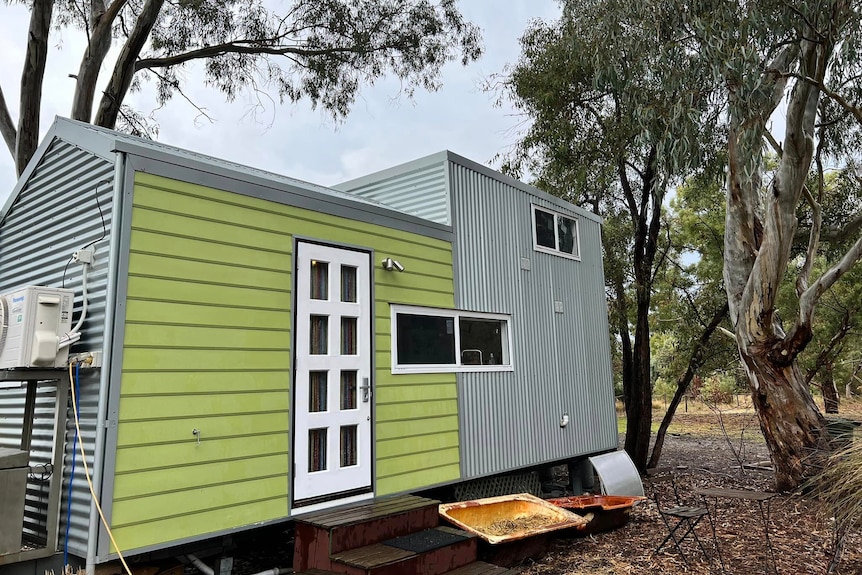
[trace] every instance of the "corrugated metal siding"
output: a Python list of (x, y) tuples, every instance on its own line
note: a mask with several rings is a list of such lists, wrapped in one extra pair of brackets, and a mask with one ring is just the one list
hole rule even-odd
[(409, 171), (381, 182), (373, 182), (345, 190), (355, 195), (377, 201), (393, 208), (428, 220), (446, 225), (451, 225), (450, 206), (447, 190), (446, 162), (441, 162)]
[[(533, 195), (453, 162), (450, 173), (455, 233), (456, 296), (459, 309), (512, 314), (514, 372), (460, 373), (459, 386), (463, 477), (475, 477), (612, 448), (617, 444), (600, 239), (600, 224), (580, 216), (581, 262), (533, 250), (530, 203), (561, 212), (560, 208), (537, 195)], [(572, 423), (560, 429), (559, 420), (567, 412)], [(564, 313), (554, 313), (554, 300), (563, 302)], [(530, 270), (521, 270), (520, 257), (530, 260)]]
[[(96, 201), (98, 195), (108, 233), (110, 233), (113, 164), (61, 141), (52, 144), (0, 227), (0, 294), (25, 285), (61, 285), (66, 262), (75, 250), (102, 236), (103, 230)], [(82, 339), (71, 351), (101, 350), (103, 336), (108, 259), (108, 239), (97, 244), (96, 261), (88, 276), (89, 304)], [(37, 396), (37, 414), (31, 454), (31, 464), (48, 463), (52, 445), (53, 405), (56, 389), (54, 384), (41, 384)], [(72, 498), (72, 516), (69, 541), (70, 553), (86, 556), (90, 499), (79, 456)], [(84, 446), (92, 470), (99, 378), (99, 370), (82, 370), (80, 406)], [(0, 445), (13, 447), (19, 444), (25, 392), (23, 388), (12, 390), (0, 390)], [(28, 533), (39, 536), (40, 524), (44, 530), (44, 506), (47, 499), (47, 487), (32, 477), (28, 484)], [(63, 545), (69, 475), (75, 423), (70, 419), (67, 427), (60, 535), (60, 545)], [(81, 306), (81, 269), (77, 264), (69, 264), (64, 285), (76, 291), (75, 321)]]

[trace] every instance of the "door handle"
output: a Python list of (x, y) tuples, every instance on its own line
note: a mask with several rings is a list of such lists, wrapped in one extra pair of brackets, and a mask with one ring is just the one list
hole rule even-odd
[(360, 386), (360, 390), (362, 391), (362, 401), (368, 403), (372, 395), (372, 387), (370, 383), (370, 379), (368, 377), (364, 377), (362, 380), (363, 385)]

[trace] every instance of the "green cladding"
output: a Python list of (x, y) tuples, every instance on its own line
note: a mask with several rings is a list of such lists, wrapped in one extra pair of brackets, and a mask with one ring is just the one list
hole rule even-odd
[(139, 549), (289, 516), (290, 473), (290, 401), (293, 235), (366, 248), (401, 261), (410, 273), (395, 274), (374, 265), (376, 495), (408, 491), (460, 478), (455, 374), (393, 375), (390, 370), (390, 303), (454, 307), (451, 243), (433, 238), (139, 172), (135, 177), (112, 522), (113, 531), (121, 549)]

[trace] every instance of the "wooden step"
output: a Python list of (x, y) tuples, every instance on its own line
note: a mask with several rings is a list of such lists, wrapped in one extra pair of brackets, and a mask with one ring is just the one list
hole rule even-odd
[[(444, 575), (517, 575), (524, 569), (518, 568), (508, 569), (480, 561), (477, 561), (467, 565), (448, 572)], [(331, 571), (324, 571), (316, 569), (311, 569), (300, 573), (295, 573), (295, 575), (340, 575)]]
[(474, 535), (446, 526), (434, 528), (434, 530), (462, 536), (465, 538), (438, 548), (423, 552), (408, 551), (379, 543), (331, 555), (332, 565), (330, 569), (350, 575), (440, 575), (475, 562), (477, 554), (477, 540)]
[(437, 526), (439, 522), (438, 507), (440, 501), (409, 495), (379, 498), (379, 499), (302, 515), (296, 518), (295, 533), (294, 570), (298, 572), (312, 568), (331, 569), (330, 555), (370, 545), (399, 536)]
[(477, 561), (467, 565), (446, 573), (446, 575), (518, 575), (523, 569), (521, 568), (513, 568), (509, 569), (481, 561)]

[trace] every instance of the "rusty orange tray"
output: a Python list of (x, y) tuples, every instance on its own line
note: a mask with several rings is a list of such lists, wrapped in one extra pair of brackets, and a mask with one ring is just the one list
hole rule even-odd
[(630, 508), (636, 503), (645, 499), (644, 497), (634, 496), (592, 495), (584, 495), (550, 499), (547, 502), (566, 509), (577, 509), (581, 510), (594, 509), (601, 509), (605, 511), (620, 509)]
[(448, 521), (492, 544), (496, 544), (523, 539), (535, 535), (566, 528), (585, 528), (589, 521), (577, 514), (548, 503), (544, 500), (525, 493), (444, 504), (439, 505), (439, 514)]

